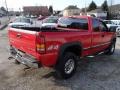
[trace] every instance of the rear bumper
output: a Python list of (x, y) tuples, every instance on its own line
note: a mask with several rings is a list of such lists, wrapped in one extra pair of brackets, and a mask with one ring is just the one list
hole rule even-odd
[(33, 57), (32, 56), (22, 52), (16, 49), (17, 48), (10, 47), (10, 55), (15, 59), (22, 64), (23, 64), (29, 67), (36, 68), (40, 68), (41, 66), (40, 62), (39, 62)]

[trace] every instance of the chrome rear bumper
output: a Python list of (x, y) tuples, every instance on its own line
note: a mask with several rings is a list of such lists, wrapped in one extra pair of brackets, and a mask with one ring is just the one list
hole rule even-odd
[(16, 60), (22, 64), (23, 64), (29, 67), (36, 68), (40, 68), (41, 66), (41, 64), (33, 57), (32, 56), (20, 51), (21, 50), (18, 50), (12, 47), (10, 47), (10, 55)]

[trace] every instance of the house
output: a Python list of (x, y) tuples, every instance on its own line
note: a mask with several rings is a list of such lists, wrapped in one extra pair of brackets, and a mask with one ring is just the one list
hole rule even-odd
[(82, 8), (80, 11), (80, 15), (87, 15), (87, 11), (86, 8)]
[(26, 15), (30, 15), (37, 16), (35, 15), (40, 16), (38, 15), (46, 16), (50, 15), (49, 11), (47, 6), (24, 6), (23, 9), (23, 13)]
[(6, 12), (0, 9), (0, 16), (5, 16), (6, 14)]
[(94, 16), (98, 18), (105, 19), (107, 18), (107, 12), (106, 12), (101, 9), (96, 9), (94, 10), (93, 10), (89, 12), (87, 12), (87, 15), (90, 16)]
[(80, 15), (80, 10), (77, 6), (71, 5), (67, 7), (63, 10), (63, 16), (69, 16), (76, 15)]
[(116, 19), (120, 19), (120, 4), (116, 4), (116, 5), (109, 6), (109, 10), (112, 15), (112, 18)]

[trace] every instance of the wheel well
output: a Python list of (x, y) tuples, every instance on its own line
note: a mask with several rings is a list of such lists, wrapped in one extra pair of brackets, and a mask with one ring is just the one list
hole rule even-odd
[(78, 45), (72, 45), (74, 46), (70, 46), (65, 49), (64, 53), (67, 52), (71, 52), (77, 55), (78, 56), (82, 55), (81, 54), (82, 48)]
[(62, 60), (63, 55), (67, 52), (71, 52), (78, 56), (81, 56), (82, 52), (81, 54), (82, 50), (82, 47), (80, 43), (68, 43), (70, 44), (66, 44), (62, 46), (61, 47), (61, 48), (59, 52), (57, 61), (55, 67), (56, 67), (58, 63)]
[(116, 42), (116, 38), (113, 38), (112, 42)]

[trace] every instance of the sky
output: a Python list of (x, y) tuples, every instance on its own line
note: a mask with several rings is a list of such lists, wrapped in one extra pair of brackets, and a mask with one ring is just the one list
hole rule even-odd
[[(84, 8), (84, 7), (89, 5), (90, 4), (92, 0), (10, 0), (6, 0), (8, 8), (10, 8), (10, 10), (15, 10), (13, 11), (19, 10), (20, 7), (22, 11), (22, 7), (25, 6), (38, 6), (43, 5), (44, 6), (48, 6), (52, 5), (54, 10), (62, 10), (69, 5), (76, 5), (80, 8)], [(103, 0), (93, 0), (97, 5), (97, 6), (101, 6), (101, 4), (105, 1)], [(120, 4), (120, 0), (112, 0), (112, 5), (113, 4)], [(5, 6), (5, 0), (0, 0), (0, 6)], [(111, 0), (107, 0), (109, 5), (110, 5), (110, 2)]]

